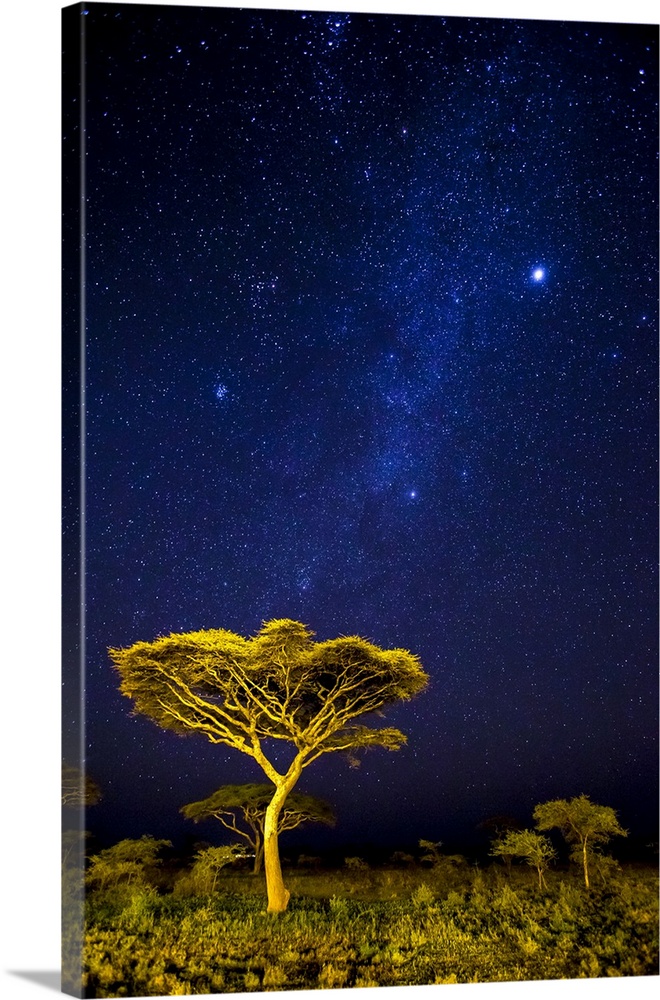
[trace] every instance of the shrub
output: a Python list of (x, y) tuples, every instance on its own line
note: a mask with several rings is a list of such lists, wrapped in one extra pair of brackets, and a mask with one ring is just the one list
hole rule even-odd
[(351, 871), (361, 871), (368, 870), (369, 866), (365, 860), (359, 857), (345, 857), (344, 862), (345, 866)]
[(321, 969), (317, 982), (318, 987), (324, 989), (334, 989), (344, 987), (347, 983), (349, 973), (346, 966), (329, 963), (325, 963)]
[(411, 898), (413, 903), (416, 907), (426, 907), (432, 903), (435, 898), (433, 892), (426, 883), (422, 883), (413, 893)]

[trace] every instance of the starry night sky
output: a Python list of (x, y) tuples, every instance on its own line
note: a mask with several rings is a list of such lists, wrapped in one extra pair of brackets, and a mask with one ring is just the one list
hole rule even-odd
[(86, 743), (88, 768), (105, 795), (85, 825), (106, 843), (131, 835), (222, 837), (217, 822), (197, 829), (178, 815), (179, 807), (227, 783), (264, 780), (256, 764), (228, 749), (162, 732), (122, 698), (106, 650), (177, 631), (221, 626), (249, 636), (269, 617), (299, 618), (323, 639), (352, 633), (418, 653), (432, 680), (426, 693), (386, 714), (410, 739), (398, 754), (371, 750), (357, 772), (333, 754), (307, 769), (298, 789), (328, 798), (338, 812), (338, 827), (317, 842), (409, 843), (466, 838), (492, 813), (512, 813), (529, 826), (536, 802), (583, 793), (616, 809), (633, 836), (657, 838), (656, 397), (657, 313), (657, 29), (647, 26), (285, 11), (91, 4), (78, 10), (86, 39)]

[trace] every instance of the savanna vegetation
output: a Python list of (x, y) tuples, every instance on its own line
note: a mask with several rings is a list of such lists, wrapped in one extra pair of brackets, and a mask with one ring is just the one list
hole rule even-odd
[[(350, 854), (332, 868), (303, 853), (286, 870), (292, 900), (284, 913), (268, 912), (265, 877), (254, 872), (254, 846), (249, 840), (222, 846), (200, 846), (189, 859), (173, 857), (170, 842), (149, 836), (123, 841), (88, 857), (82, 985), (86, 997), (181, 995), (278, 990), (650, 975), (658, 972), (658, 888), (655, 869), (641, 864), (621, 866), (603, 847), (613, 836), (626, 836), (613, 811), (584, 796), (537, 805), (534, 812), (538, 829), (494, 829), (489, 860), (478, 864), (460, 855), (444, 853), (441, 842), (422, 839), (415, 851), (395, 851), (380, 865)], [(220, 800), (257, 802), (263, 816), (260, 786), (233, 786)], [(567, 815), (581, 821), (582, 840), (570, 824), (556, 824), (562, 834), (555, 847), (542, 831), (550, 820)], [(206, 816), (212, 796), (199, 807)], [(321, 815), (332, 816), (326, 804)]]
[[(72, 929), (71, 970), (63, 969), (66, 983), (82, 983), (82, 995), (90, 997), (181, 995), (302, 989), (649, 975), (657, 973), (657, 872), (648, 865), (622, 866), (606, 850), (612, 839), (627, 836), (614, 811), (583, 796), (538, 804), (533, 811), (534, 829), (500, 816), (481, 824), (491, 844), (478, 858), (446, 853), (439, 841), (428, 839), (378, 859), (350, 854), (338, 860), (299, 854), (282, 865), (278, 837), (304, 823), (335, 824), (331, 805), (294, 789), (305, 768), (326, 752), (345, 752), (352, 761), (359, 750), (373, 746), (395, 751), (406, 739), (399, 730), (355, 724), (354, 719), (374, 714), (423, 690), (428, 679), (416, 657), (405, 650), (384, 650), (355, 636), (315, 643), (309, 630), (296, 621), (267, 622), (252, 640), (221, 630), (175, 635), (111, 652), (123, 693), (132, 699), (135, 711), (182, 735), (199, 735), (253, 757), (270, 783), (222, 786), (200, 801), (179, 805), (187, 821), (216, 819), (219, 845), (198, 844), (193, 854), (178, 856), (170, 843), (147, 835), (99, 850), (86, 849), (83, 956)], [(95, 801), (99, 792), (68, 778), (64, 789), (71, 802)], [(277, 739), (289, 746), (289, 767), (277, 770), (269, 749)], [(77, 851), (65, 853), (65, 886), (75, 884), (72, 862), (84, 847), (82, 839)]]
[[(459, 856), (446, 856), (436, 847), (433, 860), (424, 846), (413, 856), (400, 851), (393, 861), (376, 867), (354, 856), (335, 869), (296, 866), (286, 871), (292, 897), (286, 913), (267, 913), (265, 880), (240, 865), (241, 847), (203, 849), (184, 871), (158, 872), (151, 847), (163, 848), (155, 841), (145, 847), (134, 841), (117, 853), (117, 878), (101, 888), (98, 879), (100, 861), (92, 858), (89, 871), (95, 886), (88, 894), (85, 946), (84, 993), (90, 997), (266, 991), (296, 989), (648, 975), (657, 973), (657, 880), (651, 867), (620, 867), (611, 859), (603, 866), (594, 855), (591, 887), (585, 888), (581, 865), (546, 866), (540, 887), (535, 862), (503, 864), (501, 859), (479, 868)], [(145, 859), (142, 876), (124, 867), (140, 854)], [(210, 870), (204, 863), (208, 851), (219, 852)]]

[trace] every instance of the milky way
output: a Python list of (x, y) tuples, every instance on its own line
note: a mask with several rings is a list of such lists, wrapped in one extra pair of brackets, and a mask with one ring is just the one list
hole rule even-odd
[(177, 809), (221, 784), (263, 777), (232, 752), (160, 732), (121, 699), (105, 650), (173, 631), (222, 626), (249, 635), (271, 616), (301, 619), (322, 638), (354, 633), (417, 653), (432, 678), (428, 692), (387, 716), (410, 736), (400, 753), (371, 752), (357, 773), (335, 758), (309, 768), (303, 789), (329, 798), (339, 815), (335, 839), (441, 839), (495, 812), (515, 812), (526, 823), (539, 800), (585, 793), (620, 810), (623, 824), (645, 837), (653, 824), (656, 763), (656, 261), (657, 30), (642, 26), (93, 4), (83, 15), (87, 52), (87, 338), (86, 357), (88, 762), (105, 795), (87, 822), (100, 836), (179, 835), (187, 828)]

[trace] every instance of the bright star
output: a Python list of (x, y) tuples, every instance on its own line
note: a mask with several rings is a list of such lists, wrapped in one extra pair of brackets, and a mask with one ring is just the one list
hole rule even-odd
[(532, 277), (534, 281), (539, 282), (543, 281), (546, 275), (545, 269), (541, 267), (536, 267), (532, 272)]

